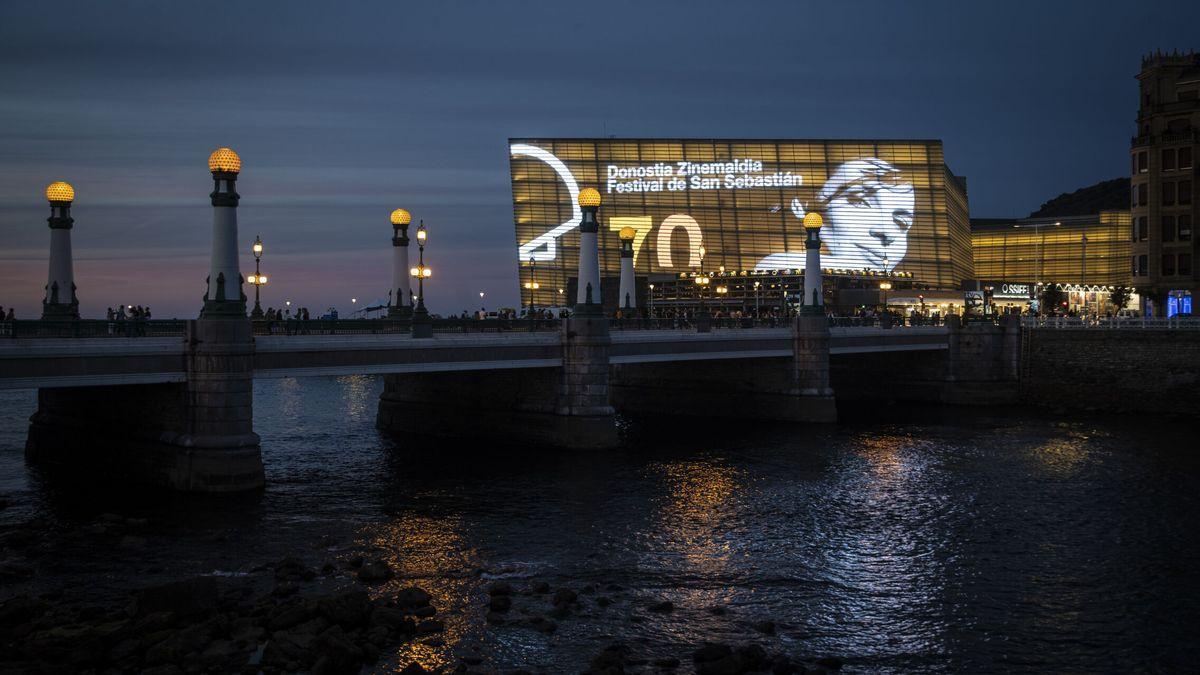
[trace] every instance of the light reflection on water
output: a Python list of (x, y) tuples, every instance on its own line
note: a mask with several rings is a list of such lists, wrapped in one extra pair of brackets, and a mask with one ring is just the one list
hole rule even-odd
[[(261, 496), (247, 500), (169, 500), (121, 491), (59, 489), (25, 468), (22, 451), (33, 392), (0, 392), (0, 493), (14, 505), (0, 512), (0, 524), (32, 518), (68, 532), (105, 511), (151, 517), (150, 545), (137, 553), (79, 542), (51, 552), (32, 590), (66, 586), (98, 592), (216, 570), (246, 573), (263, 563), (296, 554), (315, 565), (365, 548), (391, 561), (399, 576), (376, 593), (414, 584), (430, 591), (447, 627), (441, 643), (398, 646), (396, 660), (452, 665), (454, 653), (480, 653), (498, 667), (526, 666), (575, 671), (612, 639), (626, 640), (651, 654), (682, 656), (701, 640), (757, 641), (802, 657), (837, 654), (862, 671), (898, 672), (1181, 670), (1199, 657), (1190, 627), (1200, 624), (1200, 545), (1194, 535), (1200, 466), (1187, 425), (1081, 417), (1057, 421), (1037, 412), (1003, 411), (869, 411), (883, 421), (850, 419), (838, 427), (800, 427), (626, 419), (627, 446), (607, 453), (538, 452), (490, 443), (467, 444), (382, 436), (373, 426), (381, 381), (373, 376), (257, 381), (254, 402), (269, 486)], [(520, 590), (535, 580), (577, 589), (593, 583), (614, 601), (605, 609), (585, 595), (581, 614), (561, 621), (555, 634), (484, 625), (485, 586), (495, 577), (509, 580)], [(514, 614), (548, 610), (548, 598), (520, 596)], [(749, 626), (762, 618), (778, 622), (777, 636), (758, 635)], [(647, 613), (647, 603), (666, 599), (676, 604), (671, 614)], [(730, 610), (722, 617), (707, 611), (716, 604)]]

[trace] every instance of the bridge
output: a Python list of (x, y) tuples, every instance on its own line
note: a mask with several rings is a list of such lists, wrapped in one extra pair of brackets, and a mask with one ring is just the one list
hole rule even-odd
[[(370, 374), (385, 376), (376, 425), (386, 431), (544, 444), (576, 451), (611, 447), (618, 443), (615, 413), (622, 409), (806, 423), (833, 422), (837, 415), (830, 366), (843, 371), (848, 392), (862, 379), (879, 386), (878, 374), (909, 356), (904, 375), (918, 374), (937, 398), (951, 398), (957, 387), (991, 390), (1016, 380), (1020, 328), (1015, 323), (962, 325), (952, 316), (943, 327), (833, 327), (825, 312), (820, 268), (820, 215), (805, 216), (807, 268), (800, 312), (782, 321), (715, 321), (703, 308), (688, 322), (610, 318), (600, 304), (598, 192), (590, 187), (579, 191), (579, 248), (576, 295), (570, 315), (555, 321), (437, 321), (424, 307), (426, 229), (417, 228), (418, 265), (408, 267), (408, 211), (392, 212), (393, 273), (387, 319), (353, 321), (262, 321), (258, 301), (248, 316), (237, 252), (237, 181), (242, 161), (231, 149), (221, 147), (208, 159), (213, 181), (213, 249), (203, 306), (196, 320), (81, 320), (71, 259), (73, 187), (61, 182), (49, 186), (51, 258), (41, 321), (0, 321), (0, 388), (38, 388), (38, 409), (31, 419), (26, 452), (31, 461), (186, 491), (226, 492), (259, 488), (265, 480), (258, 435), (254, 433), (253, 379)], [(622, 238), (621, 289), (634, 289), (632, 238)], [(623, 292), (622, 317), (636, 314), (633, 293)], [(869, 364), (869, 374), (847, 370), (847, 360)], [(723, 393), (721, 406), (710, 405), (714, 390)], [(710, 279), (701, 271), (698, 285)]]
[[(294, 334), (262, 334), (254, 337), (252, 370), (254, 378), (401, 374), (562, 367), (564, 346), (560, 326), (541, 321), (534, 330), (489, 331), (458, 321), (447, 322), (433, 339), (413, 339), (403, 324), (369, 320), (361, 322), (295, 322), (289, 327)], [(146, 337), (126, 337), (121, 329), (113, 331), (110, 337), (96, 337), (115, 322), (95, 322), (97, 329), (81, 331), (90, 337), (27, 337), (0, 341), (0, 389), (46, 388), (178, 383), (187, 382), (188, 344), (184, 335), (187, 322), (145, 322)], [(611, 365), (792, 357), (795, 328), (790, 326), (730, 328), (701, 333), (689, 328), (660, 328), (666, 322), (611, 321), (609, 361)], [(949, 328), (942, 326), (885, 329), (877, 327), (830, 328), (830, 355), (949, 349)], [(179, 326), (179, 336), (162, 336)], [(36, 336), (32, 327), (23, 330)]]

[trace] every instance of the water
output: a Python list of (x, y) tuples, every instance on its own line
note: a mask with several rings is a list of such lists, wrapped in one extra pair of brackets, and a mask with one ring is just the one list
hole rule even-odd
[[(1200, 548), (1196, 536), (1200, 465), (1189, 423), (1149, 418), (1054, 417), (1037, 411), (843, 407), (838, 427), (791, 427), (706, 419), (624, 420), (625, 448), (607, 453), (556, 453), (485, 444), (397, 440), (372, 428), (380, 379), (348, 377), (256, 382), (256, 426), (262, 438), (268, 488), (252, 498), (187, 498), (111, 489), (63, 489), (24, 466), (24, 421), (34, 408), (33, 392), (0, 392), (0, 493), (14, 504), (0, 513), (0, 525), (36, 519), (64, 537), (38, 560), (35, 580), (0, 589), (0, 595), (57, 588), (82, 597), (121, 594), (131, 587), (192, 574), (254, 574), (256, 566), (296, 553), (312, 564), (375, 546), (401, 571), (395, 585), (417, 584), (431, 591), (447, 623), (444, 646), (404, 645), (390, 662), (453, 663), (452, 652), (478, 651), (499, 666), (519, 665), (571, 672), (616, 638), (650, 655), (686, 655), (702, 640), (742, 642), (752, 639), (799, 657), (841, 655), (851, 670), (886, 673), (1015, 671), (1094, 672), (1190, 670), (1200, 656), (1194, 628), (1200, 624)], [(521, 588), (532, 579), (577, 588), (593, 583), (616, 603), (561, 622), (553, 636), (519, 628), (487, 627), (483, 620), (484, 586), (498, 576)], [(68, 536), (107, 511), (150, 518), (146, 548), (100, 545), (86, 536)], [(757, 635), (749, 626), (762, 618), (779, 622), (777, 636)], [(672, 600), (677, 610), (665, 616), (644, 611), (653, 600)], [(723, 617), (707, 611), (714, 604), (730, 609)]]

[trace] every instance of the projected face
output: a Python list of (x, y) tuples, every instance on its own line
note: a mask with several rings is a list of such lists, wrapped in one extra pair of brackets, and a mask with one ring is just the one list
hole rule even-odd
[(904, 257), (907, 250), (907, 235), (912, 226), (915, 203), (914, 185), (903, 180), (899, 171), (887, 162), (874, 158), (852, 161), (840, 166), (818, 195), (818, 201), (824, 205), (826, 224), (820, 235), (830, 252), (828, 266), (854, 269), (865, 268), (891, 271)]
[[(912, 226), (915, 206), (915, 191), (913, 185), (903, 179), (900, 171), (886, 161), (870, 158), (850, 161), (840, 166), (826, 182), (817, 196), (815, 208), (823, 212), (825, 224), (820, 236), (827, 253), (822, 255), (822, 266), (827, 268), (893, 270), (907, 253), (907, 235)], [(756, 267), (760, 269), (804, 268), (806, 252), (799, 250), (770, 255), (760, 260)], [(800, 200), (793, 200), (791, 207), (796, 218), (802, 220), (806, 211)]]

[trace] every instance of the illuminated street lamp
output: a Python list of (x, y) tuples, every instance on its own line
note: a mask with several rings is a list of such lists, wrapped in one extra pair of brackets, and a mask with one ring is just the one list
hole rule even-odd
[(649, 313), (652, 318), (653, 316), (653, 303), (654, 297), (653, 292), (655, 288), (655, 284), (652, 283), (648, 285), (649, 293)]
[(393, 253), (392, 279), (389, 297), (388, 318), (407, 318), (412, 314), (411, 285), (409, 280), (408, 247), (409, 243), (408, 228), (411, 221), (411, 215), (407, 210), (400, 208), (394, 210), (390, 215), (390, 222), (393, 229), (392, 245)]
[(754, 283), (756, 306), (755, 317), (756, 319), (760, 317), (760, 294), (761, 282), (756, 280)]
[(802, 221), (806, 232), (806, 263), (801, 301), (801, 313), (815, 315), (820, 315), (824, 313), (823, 300), (822, 277), (820, 258), (820, 250), (821, 242), (819, 233), (824, 221), (818, 212), (808, 212)]
[(427, 238), (427, 232), (422, 220), (419, 225), (417, 232), (417, 236), (419, 252), (419, 261), (417, 266), (410, 269), (410, 275), (418, 280), (418, 289), (417, 304), (413, 312), (412, 333), (412, 338), (427, 338), (432, 337), (432, 323), (424, 302), (423, 284), (424, 280), (432, 276), (432, 270), (424, 264), (423, 253)]
[(619, 231), (620, 247), (620, 267), (618, 307), (626, 312), (632, 312), (637, 306), (636, 298), (635, 275), (633, 265), (633, 245), (636, 234), (635, 228), (625, 226)]
[(260, 235), (256, 237), (251, 249), (255, 259), (255, 273), (247, 279), (255, 287), (255, 301), (254, 308), (251, 313), (252, 320), (261, 320), (264, 315), (260, 302), (260, 286), (267, 284), (267, 277), (261, 274), (260, 263), (264, 248)]
[(75, 196), (75, 191), (71, 185), (62, 181), (55, 181), (46, 188), (45, 194), (50, 206), (51, 212), (48, 222), (51, 233), (49, 268), (49, 273), (43, 305), (42, 319), (79, 319), (76, 289), (73, 279), (73, 267), (71, 245), (71, 231), (74, 221), (70, 214), (70, 208)]
[(595, 188), (587, 187), (579, 191), (578, 204), (581, 210), (578, 269), (577, 276), (578, 282), (575, 315), (581, 317), (599, 317), (603, 315), (599, 271), (598, 235), (599, 226), (596, 214), (601, 204), (601, 195)]

